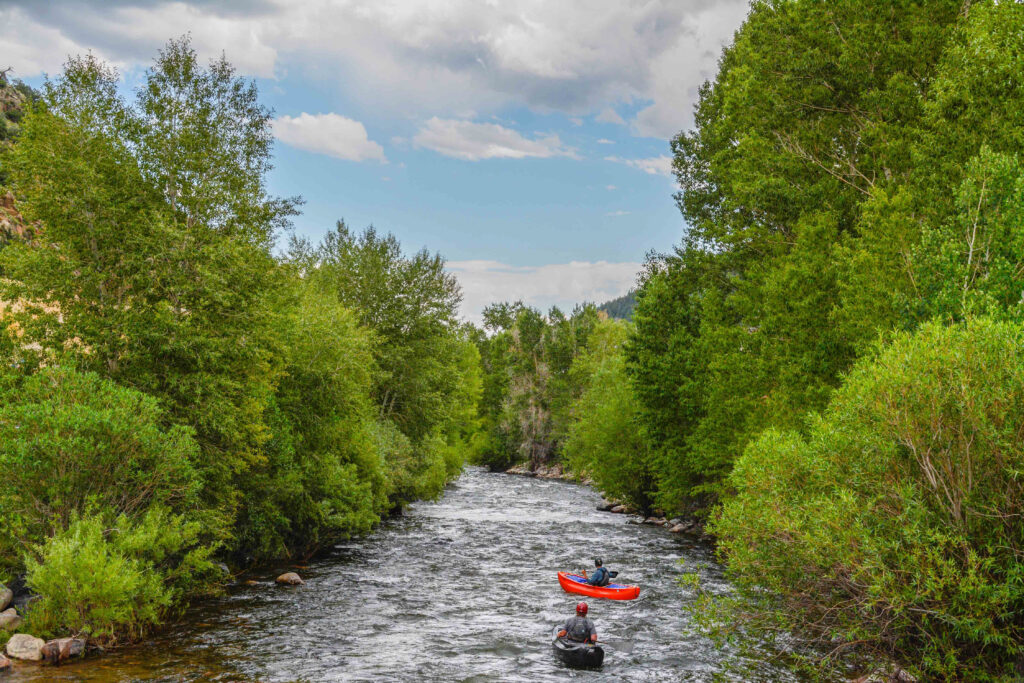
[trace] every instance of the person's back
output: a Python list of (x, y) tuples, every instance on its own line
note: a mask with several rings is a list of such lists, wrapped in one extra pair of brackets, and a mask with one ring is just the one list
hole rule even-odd
[(596, 557), (595, 562), (596, 569), (592, 576), (588, 577), (587, 584), (595, 586), (606, 586), (610, 581), (610, 576), (608, 570), (603, 567), (602, 559)]
[(566, 621), (563, 629), (557, 633), (559, 638), (567, 637), (571, 640), (578, 642), (596, 642), (597, 638), (596, 628), (591, 620), (587, 618), (588, 606), (586, 602), (579, 602), (576, 607), (576, 616), (570, 618)]
[(608, 570), (603, 567), (598, 567), (588, 581), (589, 585), (600, 586), (606, 586), (609, 582)]
[(574, 616), (567, 619), (564, 628), (568, 638), (577, 642), (587, 642), (596, 636), (596, 629), (592, 621), (588, 617), (580, 616)]

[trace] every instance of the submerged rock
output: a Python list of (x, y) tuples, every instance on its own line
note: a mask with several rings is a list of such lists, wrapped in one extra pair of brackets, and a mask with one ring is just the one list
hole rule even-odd
[(8, 656), (15, 659), (31, 661), (42, 661), (42, 648), (47, 644), (43, 640), (27, 634), (14, 634), (8, 642), (6, 648), (6, 652)]
[(302, 585), (304, 582), (298, 574), (293, 572), (288, 572), (277, 577), (276, 582), (282, 585)]
[(12, 631), (18, 628), (23, 621), (14, 608), (10, 608), (0, 612), (0, 630), (5, 630)]
[(83, 655), (85, 651), (85, 640), (78, 638), (64, 638), (48, 641), (40, 650), (43, 660), (53, 664), (59, 664), (71, 658)]

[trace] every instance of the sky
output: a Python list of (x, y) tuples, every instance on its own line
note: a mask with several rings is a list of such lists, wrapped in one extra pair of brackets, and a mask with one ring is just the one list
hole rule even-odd
[(202, 57), (225, 55), (241, 75), (256, 80), (263, 103), (274, 110), (275, 166), (268, 180), (272, 194), (304, 197), (303, 214), (294, 220), (295, 231), (316, 241), (341, 218), (353, 229), (368, 226), (396, 234), (408, 252), (424, 248), (441, 253), (463, 286), (463, 317), (477, 322), (485, 304), (519, 299), (542, 310), (616, 298), (633, 287), (645, 254), (670, 250), (686, 228), (675, 202), (669, 139), (692, 126), (699, 85), (714, 76), (719, 55), (747, 14), (747, 0), (109, 0), (0, 0), (0, 64), (33, 86), (58, 73), (67, 56), (91, 52), (117, 67), (130, 89), (166, 41), (187, 34)]

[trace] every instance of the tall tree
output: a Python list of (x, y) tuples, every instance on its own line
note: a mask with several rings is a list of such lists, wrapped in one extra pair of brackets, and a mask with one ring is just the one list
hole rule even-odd
[[(262, 177), (269, 165), (268, 119), (260, 115), (249, 128), (234, 129), (234, 124), (261, 111), (253, 101), (251, 88), (220, 61), (208, 70), (199, 67), (187, 41), (172, 41), (149, 73), (135, 105), (125, 102), (117, 91), (117, 73), (91, 56), (69, 60), (61, 77), (45, 86), (43, 101), (27, 115), (19, 142), (5, 153), (5, 163), (27, 219), (43, 222), (46, 238), (4, 249), (3, 260), (13, 294), (44, 305), (46, 315), (24, 318), (46, 353), (77, 349), (76, 362), (115, 380), (161, 398), (175, 420), (194, 426), (203, 451), (199, 467), (208, 481), (207, 495), (229, 514), (235, 505), (241, 473), (258, 458), (267, 434), (262, 415), (275, 378), (272, 305), (278, 276), (269, 248), (275, 229), (293, 210), (292, 204), (265, 196)], [(152, 104), (164, 96), (188, 103), (189, 113)], [(199, 182), (200, 168), (215, 168), (216, 181)], [(187, 192), (174, 190), (172, 178), (191, 178)], [(181, 144), (188, 153), (160, 152)], [(224, 91), (246, 94), (225, 102)], [(249, 158), (249, 165), (234, 165), (240, 158)], [(207, 110), (221, 112), (215, 117), (201, 115)]]

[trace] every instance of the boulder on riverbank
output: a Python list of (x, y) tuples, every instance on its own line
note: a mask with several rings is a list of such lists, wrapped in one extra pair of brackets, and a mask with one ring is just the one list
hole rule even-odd
[(53, 664), (59, 664), (64, 662), (73, 657), (78, 657), (84, 655), (86, 644), (85, 640), (80, 638), (63, 638), (49, 641), (41, 648), (40, 653), (44, 661)]
[(42, 650), (46, 643), (42, 639), (26, 634), (14, 634), (8, 642), (6, 648), (6, 653), (10, 658), (29, 661), (42, 661)]
[(276, 583), (280, 585), (290, 585), (288, 586), (302, 585), (304, 582), (298, 574), (293, 572), (288, 572), (277, 577)]
[(0, 584), (0, 612), (8, 608), (14, 598), (13, 591), (3, 584)]
[(0, 653), (0, 673), (6, 672), (10, 670), (12, 666), (11, 661), (7, 657)]
[(14, 608), (10, 608), (0, 612), (0, 631), (12, 631), (18, 628), (23, 621)]

